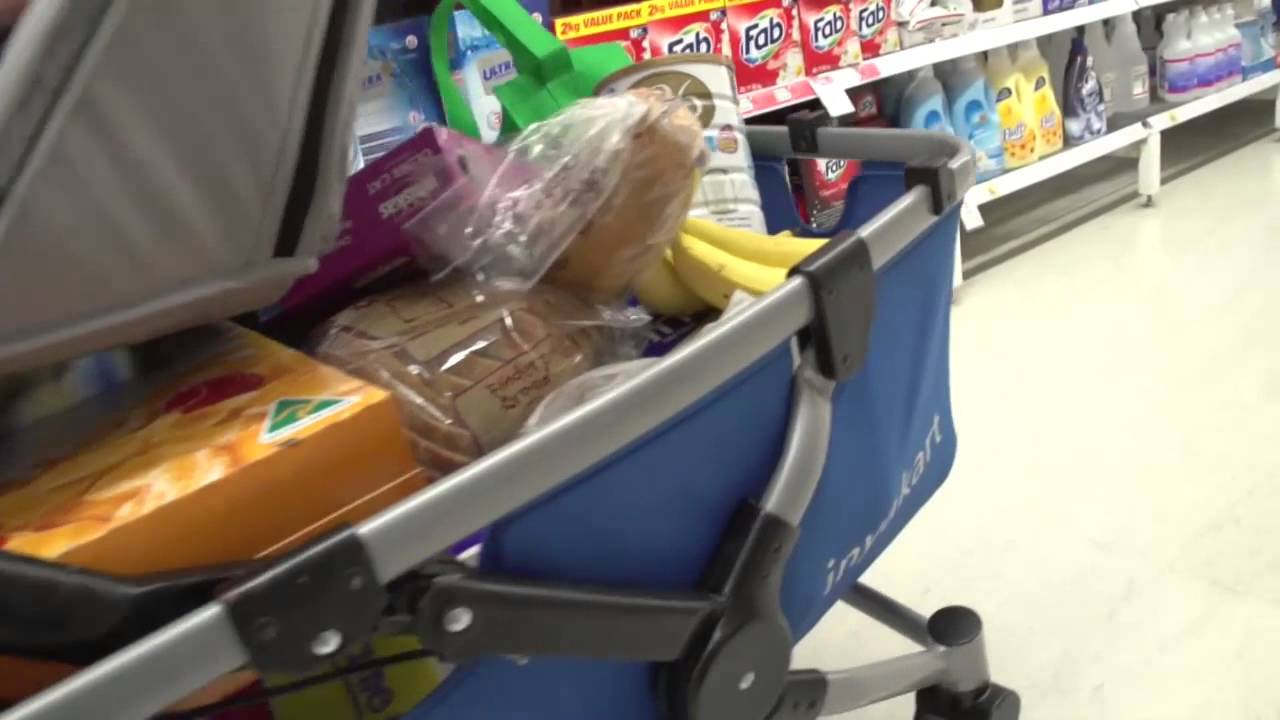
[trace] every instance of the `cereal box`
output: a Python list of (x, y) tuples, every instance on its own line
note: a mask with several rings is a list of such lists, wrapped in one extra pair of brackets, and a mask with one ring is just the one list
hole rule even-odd
[(634, 63), (649, 58), (646, 17), (647, 8), (645, 3), (633, 3), (579, 14), (561, 17), (554, 20), (555, 35), (570, 48), (587, 46), (610, 42), (615, 42), (622, 46)]
[(726, 10), (723, 0), (654, 0), (646, 4), (647, 27), (650, 57), (689, 53), (721, 55), (726, 51), (724, 42)]
[(795, 0), (729, 0), (727, 7), (728, 34), (739, 93), (744, 93), (784, 84), (800, 78), (805, 74), (803, 55), (799, 38), (798, 8)]
[(900, 49), (901, 45), (896, 22), (892, 14), (892, 0), (852, 0), (854, 12), (855, 28), (860, 40), (863, 59), (871, 59)]
[(852, 23), (852, 0), (798, 0), (801, 39), (806, 69), (811, 76), (841, 67), (857, 64), (862, 58), (860, 42)]

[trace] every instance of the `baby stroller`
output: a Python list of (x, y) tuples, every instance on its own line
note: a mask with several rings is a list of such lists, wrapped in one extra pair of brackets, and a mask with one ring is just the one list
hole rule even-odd
[[(856, 580), (946, 478), (957, 447), (948, 390), (948, 318), (959, 201), (974, 179), (968, 148), (951, 136), (903, 131), (821, 128), (799, 124), (749, 132), (771, 231), (800, 226), (786, 193), (784, 157), (849, 157), (867, 161), (832, 243), (799, 266), (783, 286), (707, 330), (629, 383), (472, 464), (389, 510), (269, 562), (150, 578), (112, 578), (0, 553), (0, 651), (61, 659), (102, 658), (72, 677), (0, 715), (5, 720), (149, 717), (223, 674), (247, 666), (270, 673), (303, 670), (366, 638), (392, 613), (438, 656), (458, 667), (408, 718), (692, 720), (801, 719), (838, 714), (914, 691), (919, 720), (1014, 719), (1020, 710), (1017, 694), (990, 682), (979, 616), (969, 609), (949, 606), (925, 619)], [(284, 44), (267, 32), (245, 38), (238, 23), (261, 22), (261, 1), (143, 3), (49, 0), (33, 27), (18, 29), (1, 72), (30, 48), (79, 32), (80, 63), (73, 62), (45, 126), (26, 129), (38, 149), (13, 166), (12, 189), (0, 213), (0, 274), (25, 273), (26, 288), (45, 288), (58, 272), (15, 241), (52, 220), (32, 209), (35, 189), (70, 180), (91, 186), (95, 178), (59, 147), (134, 128), (124, 123), (105, 129), (76, 121), (106, 103), (79, 74), (130, 72), (161, 24), (185, 27), (209, 40), (264, 43), (298, 74), (316, 78), (309, 96), (291, 99), (289, 128), (302, 131), (272, 163), (231, 170), (277, 191), (255, 220), (277, 214), (270, 242), (229, 246), (218, 258), (219, 280), (194, 287), (180, 258), (188, 240), (209, 254), (216, 227), (164, 235), (174, 246), (155, 249), (160, 272), (69, 299), (32, 317), (26, 304), (7, 303), (0, 331), (0, 370), (17, 370), (216, 319), (269, 302), (288, 280), (307, 270), (318, 246), (308, 237), (341, 175), (326, 139), (342, 137), (341, 94), (371, 13), (369, 1), (269, 2), (290, 27), (310, 29)], [(791, 670), (791, 646), (840, 600), (922, 645), (916, 653), (845, 671)], [(126, 205), (82, 207), (70, 223), (131, 209), (129, 223), (105, 223), (104, 241), (58, 247), (73, 271), (90, 272), (133, 239), (192, 220), (136, 201), (146, 182), (118, 189)], [(146, 179), (166, 170), (169, 146), (186, 147), (190, 138), (158, 132), (154, 149), (128, 171)], [(478, 568), (433, 559), (457, 540), (488, 527)], [(14, 127), (13, 107), (0, 105), (0, 123)]]

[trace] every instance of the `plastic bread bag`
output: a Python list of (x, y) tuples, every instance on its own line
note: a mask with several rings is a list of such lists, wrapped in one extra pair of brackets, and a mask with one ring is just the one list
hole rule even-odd
[(621, 301), (636, 270), (650, 265), (675, 238), (689, 208), (698, 174), (707, 157), (700, 123), (682, 103), (665, 99), (653, 91), (636, 91), (578, 101), (549, 120), (531, 126), (506, 148), (506, 158), (484, 182), (485, 189), (469, 202), (438, 202), (403, 225), (420, 243), (421, 256), (474, 277), (478, 287), (507, 291), (528, 289), (540, 281), (558, 286), (593, 304)]
[(382, 386), (397, 397), (405, 430), (421, 465), (435, 477), (443, 476), (512, 439), (542, 399), (566, 382), (600, 364), (634, 357), (639, 351), (639, 332), (600, 324), (597, 309), (561, 289), (540, 285), (521, 291), (481, 291), (473, 280), (457, 276), (443, 282), (421, 281), (367, 297), (332, 318), (320, 331), (315, 349), (317, 357), (357, 377)]

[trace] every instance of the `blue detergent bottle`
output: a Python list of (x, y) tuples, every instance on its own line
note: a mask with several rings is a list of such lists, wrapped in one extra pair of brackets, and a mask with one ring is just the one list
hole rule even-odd
[(969, 142), (973, 149), (978, 181), (985, 181), (1003, 173), (1005, 166), (1001, 125), (994, 106), (994, 95), (991, 91), (984, 72), (979, 66), (974, 56), (963, 56), (952, 61), (943, 79), (943, 84), (949, 108), (951, 121), (955, 134)]
[(917, 75), (903, 93), (899, 109), (899, 123), (902, 128), (939, 131), (955, 134), (950, 118), (945, 95), (942, 85), (933, 75), (932, 67), (925, 67)]

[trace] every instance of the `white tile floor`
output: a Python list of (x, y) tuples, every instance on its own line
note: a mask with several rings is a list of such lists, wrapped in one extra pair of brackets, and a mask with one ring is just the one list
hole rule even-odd
[[(1025, 720), (1272, 720), (1280, 718), (1280, 662), (1272, 652), (1280, 640), (1280, 141), (1250, 146), (1164, 187), (1155, 210), (1127, 205), (976, 278), (962, 288), (954, 314), (953, 381), (961, 453), (950, 480), (864, 579), (923, 611), (956, 602), (972, 605), (984, 615), (994, 676), (1023, 694)], [(909, 647), (848, 610), (839, 607), (800, 647), (798, 663), (836, 668)], [(910, 702), (897, 701), (846, 716), (852, 720), (910, 719)]]

